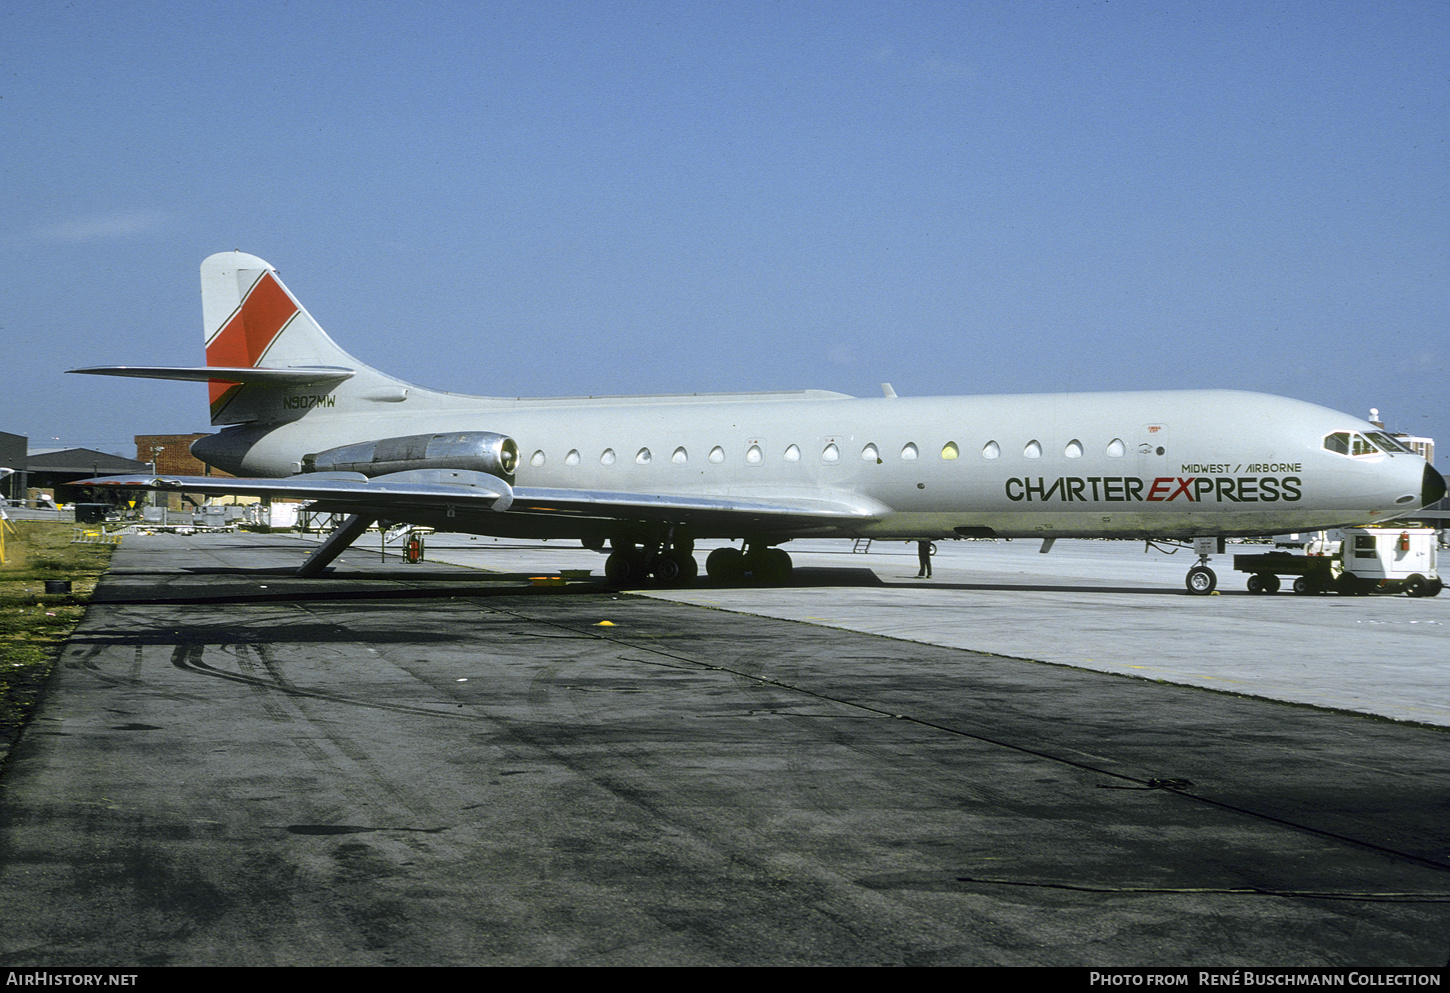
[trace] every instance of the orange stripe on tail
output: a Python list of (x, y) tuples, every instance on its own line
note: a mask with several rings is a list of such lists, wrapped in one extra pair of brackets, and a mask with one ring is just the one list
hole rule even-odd
[[(266, 272), (256, 283), (239, 309), (206, 348), (207, 366), (256, 366), (258, 361), (289, 321), (299, 312), (299, 308), (271, 272)], [(214, 411), (220, 408), (225, 395), (235, 384), (220, 380), (212, 380), (209, 385), (211, 405)]]

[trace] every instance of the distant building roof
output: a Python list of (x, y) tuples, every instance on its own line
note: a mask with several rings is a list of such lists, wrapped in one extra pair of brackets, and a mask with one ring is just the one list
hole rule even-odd
[(33, 473), (68, 473), (111, 474), (140, 472), (150, 468), (147, 463), (88, 449), (81, 448), (28, 454), (26, 470)]

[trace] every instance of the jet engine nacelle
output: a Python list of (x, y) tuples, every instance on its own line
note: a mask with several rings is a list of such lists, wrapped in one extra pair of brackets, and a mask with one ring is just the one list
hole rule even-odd
[(459, 469), (485, 473), (502, 478), (511, 483), (518, 464), (518, 448), (513, 439), (493, 432), (456, 432), (443, 434), (426, 434), (391, 438), (337, 447), (303, 457), (302, 472), (354, 472), (373, 477), (414, 470), (433, 469)]

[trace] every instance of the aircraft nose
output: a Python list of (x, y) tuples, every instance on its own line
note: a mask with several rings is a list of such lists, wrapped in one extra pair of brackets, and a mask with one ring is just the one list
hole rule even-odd
[(1437, 471), (1427, 463), (1424, 469), (1421, 496), (1421, 506), (1427, 506), (1440, 500), (1446, 493), (1447, 488), (1445, 478)]

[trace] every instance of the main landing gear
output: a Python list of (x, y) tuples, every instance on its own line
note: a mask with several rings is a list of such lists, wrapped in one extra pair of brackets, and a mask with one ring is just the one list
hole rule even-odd
[(781, 549), (756, 542), (747, 542), (743, 550), (732, 546), (719, 548), (711, 552), (706, 561), (706, 571), (711, 579), (720, 582), (740, 582), (748, 573), (758, 582), (773, 585), (782, 585), (788, 582), (792, 574), (793, 564), (790, 555)]
[[(610, 585), (621, 587), (642, 585), (652, 580), (660, 586), (689, 586), (696, 580), (698, 573), (692, 538), (680, 536), (671, 531), (657, 539), (642, 542), (628, 537), (615, 537), (610, 540), (611, 552), (605, 562), (605, 578)], [(733, 546), (718, 548), (711, 552), (705, 562), (706, 572), (713, 581), (721, 583), (739, 583), (749, 577), (759, 584), (780, 585), (788, 583), (794, 569), (789, 553), (763, 542), (746, 539), (743, 549)]]
[(677, 538), (670, 534), (662, 540), (639, 545), (630, 540), (611, 539), (612, 552), (605, 561), (605, 578), (611, 585), (620, 586), (641, 585), (652, 577), (662, 586), (686, 586), (693, 583), (698, 573), (698, 566), (693, 554), (693, 538)]

